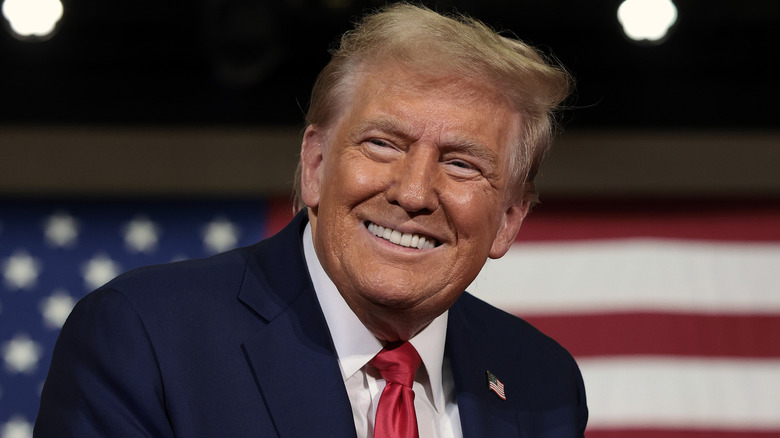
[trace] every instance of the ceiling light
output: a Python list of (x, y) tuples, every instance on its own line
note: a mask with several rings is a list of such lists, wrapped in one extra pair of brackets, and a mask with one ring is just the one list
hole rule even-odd
[(677, 19), (677, 9), (671, 0), (626, 0), (619, 6), (617, 14), (620, 22), (626, 35), (633, 40), (638, 41), (657, 42), (661, 42)]
[(60, 0), (4, 0), (2, 6), (2, 13), (6, 20), (13, 34), (20, 39), (39, 40), (47, 39), (53, 34), (56, 27), (63, 14), (63, 6)]

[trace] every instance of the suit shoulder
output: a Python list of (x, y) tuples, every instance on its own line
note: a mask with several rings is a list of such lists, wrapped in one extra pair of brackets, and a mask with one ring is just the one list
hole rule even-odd
[[(143, 267), (126, 272), (81, 299), (68, 321), (72, 325), (91, 324), (93, 320), (98, 320), (109, 314), (127, 314), (141, 325), (160, 356), (174, 357), (178, 354), (186, 358), (189, 353), (181, 352), (196, 344), (203, 345), (208, 341), (217, 345), (235, 333), (242, 333), (259, 321), (239, 299), (239, 294), (245, 281), (247, 268), (253, 256), (251, 246), (230, 251), (211, 257)], [(121, 337), (125, 341), (122, 334), (114, 331), (114, 336)]]
[(452, 308), (464, 312), (470, 323), (478, 325), (484, 324), (484, 329), (489, 330), (494, 330), (514, 328), (507, 333), (519, 331), (522, 332), (526, 331), (539, 332), (533, 326), (521, 318), (497, 307), (482, 300), (465, 291)]
[(530, 355), (545, 358), (545, 362), (551, 359), (566, 362), (573, 362), (570, 353), (556, 341), (523, 319), (496, 307), (466, 292), (459, 299), (453, 308), (457, 313), (457, 317), (462, 318), (469, 327), (472, 333), (477, 333), (488, 342), (498, 342), (502, 344), (502, 350), (526, 357)]
[(139, 267), (123, 273), (97, 290), (114, 290), (124, 295), (132, 302), (149, 299), (156, 301), (192, 299), (202, 294), (218, 291), (239, 291), (251, 252), (252, 246), (233, 250), (210, 257)]

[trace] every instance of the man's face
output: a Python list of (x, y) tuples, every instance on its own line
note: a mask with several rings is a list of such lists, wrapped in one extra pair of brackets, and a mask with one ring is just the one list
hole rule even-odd
[(477, 275), (488, 257), (499, 258), (508, 250), (527, 211), (528, 203), (509, 204), (509, 149), (515, 142), (521, 119), (490, 86), (452, 76), (435, 78), (391, 64), (369, 69), (358, 77), (351, 103), (330, 127), (310, 126), (305, 133), (302, 149), (302, 197), (309, 209), (316, 251), (324, 268), (360, 320), (381, 339), (393, 340), (411, 337), (450, 306)]

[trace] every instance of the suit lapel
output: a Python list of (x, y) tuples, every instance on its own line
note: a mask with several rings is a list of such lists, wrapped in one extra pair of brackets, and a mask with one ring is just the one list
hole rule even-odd
[[(469, 311), (460, 298), (450, 310), (445, 351), (449, 358), (452, 370), (460, 419), (464, 438), (477, 438), (489, 436), (519, 436), (517, 415), (512, 403), (504, 400), (488, 388), (486, 374), (489, 370), (501, 378), (500, 359), (494, 342), (485, 331), (485, 327), (478, 320), (468, 317)], [(506, 397), (511, 397), (511, 387)]]
[(283, 231), (256, 246), (254, 260), (247, 268), (239, 299), (267, 323), (260, 331), (244, 342), (243, 349), (269, 413), (280, 437), (316, 436), (321, 437), (348, 437), (356, 434), (349, 400), (344, 385), (332, 339), (309, 278), (300, 243), (300, 231), (306, 222), (305, 215), (299, 214)]

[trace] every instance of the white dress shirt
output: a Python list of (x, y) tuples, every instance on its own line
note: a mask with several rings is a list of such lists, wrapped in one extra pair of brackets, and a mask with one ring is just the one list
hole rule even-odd
[[(377, 370), (367, 363), (383, 348), (382, 342), (367, 329), (349, 307), (321, 265), (314, 249), (310, 224), (306, 225), (303, 236), (304, 254), (313, 285), (333, 339), (346, 389), (350, 400), (358, 438), (372, 438), (378, 402), (385, 384)], [(434, 320), (423, 330), (409, 340), (421, 356), (423, 366), (416, 373), (413, 388), (415, 395), (415, 408), (420, 438), (461, 438), (462, 434), (450, 366), (444, 357), (444, 350), (448, 313), (445, 312)]]

